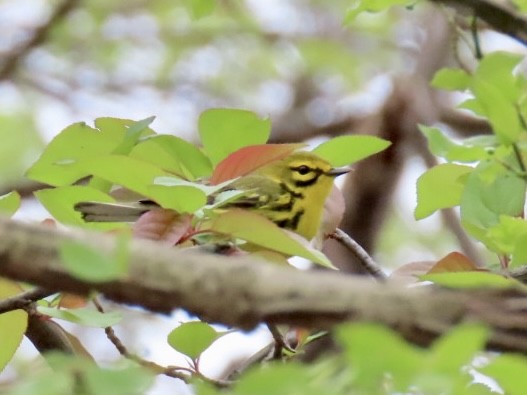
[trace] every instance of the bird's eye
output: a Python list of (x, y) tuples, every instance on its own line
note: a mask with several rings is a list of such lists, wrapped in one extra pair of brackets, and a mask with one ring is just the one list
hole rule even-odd
[(308, 166), (304, 165), (300, 166), (295, 170), (299, 173), (299, 174), (304, 175), (308, 174), (311, 170)]

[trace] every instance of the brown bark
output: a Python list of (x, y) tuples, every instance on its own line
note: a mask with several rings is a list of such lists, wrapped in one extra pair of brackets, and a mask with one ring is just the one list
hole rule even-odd
[(393, 327), (416, 344), (426, 344), (461, 321), (481, 321), (495, 329), (490, 343), (493, 347), (527, 352), (527, 319), (524, 314), (527, 307), (527, 294), (520, 290), (486, 290), (468, 291), (442, 289), (430, 286), (407, 288), (391, 283), (379, 284), (369, 279), (347, 276), (337, 272), (307, 272), (278, 266), (246, 257), (226, 257), (185, 249), (179, 250), (152, 242), (137, 239), (130, 242), (129, 273), (121, 279), (103, 283), (90, 283), (74, 277), (63, 268), (59, 258), (59, 247), (66, 241), (76, 240), (110, 254), (116, 246), (114, 236), (108, 235), (77, 232), (64, 233), (45, 227), (19, 223), (2, 218), (0, 222), (0, 274), (13, 279), (30, 282), (49, 289), (86, 294), (94, 290), (117, 302), (142, 306), (156, 312), (169, 312), (176, 308), (183, 308), (209, 321), (249, 329), (261, 322), (320, 328), (329, 328), (338, 323), (350, 320), (376, 321)]

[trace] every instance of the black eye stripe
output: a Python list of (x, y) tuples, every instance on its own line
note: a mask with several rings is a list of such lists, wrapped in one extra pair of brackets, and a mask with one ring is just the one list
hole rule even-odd
[(296, 172), (302, 175), (305, 175), (311, 173), (320, 173), (324, 172), (320, 169), (318, 168), (312, 168), (306, 165), (299, 165), (301, 166), (290, 167), (291, 170)]

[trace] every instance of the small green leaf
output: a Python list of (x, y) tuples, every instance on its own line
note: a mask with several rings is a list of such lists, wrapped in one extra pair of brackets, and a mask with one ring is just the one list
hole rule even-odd
[(146, 139), (135, 146), (131, 152), (130, 156), (155, 165), (167, 171), (178, 175), (187, 179), (194, 180), (200, 178), (209, 176), (212, 172), (212, 166), (210, 161), (204, 153), (194, 145), (180, 138), (170, 135), (158, 135), (153, 137)]
[(503, 289), (520, 288), (526, 288), (523, 284), (514, 279), (505, 277), (495, 273), (480, 271), (476, 271), (472, 272), (449, 272), (430, 274), (419, 277), (422, 281), (430, 281), (438, 285), (450, 288), (474, 289), (481, 288)]
[(313, 151), (315, 153), (324, 159), (328, 160), (333, 166), (338, 166), (349, 165), (367, 157), (382, 151), (391, 145), (391, 142), (387, 141), (375, 136), (361, 135), (355, 135), (351, 136), (341, 136), (333, 138), (316, 147)]
[(478, 141), (471, 139), (467, 139), (460, 144), (458, 144), (450, 139), (437, 128), (429, 127), (423, 125), (419, 125), (419, 128), (428, 140), (428, 146), (430, 150), (434, 155), (442, 157), (449, 161), (468, 162), (472, 162), (485, 159), (489, 156), (487, 149), (490, 145), (489, 141), (485, 146), (474, 144)]
[(524, 355), (502, 354), (492, 359), (488, 365), (478, 370), (482, 373), (497, 381), (498, 384), (503, 391), (508, 395), (524, 395), (527, 387), (527, 359)]
[[(0, 337), (1, 341), (0, 354), (0, 372), (2, 371), (12, 358), (19, 346), (22, 340), (27, 327), (28, 315), (25, 310), (15, 310), (1, 314), (0, 315)], [(6, 279), (0, 278), (0, 300), (15, 296), (23, 292), (19, 285)]]
[(234, 109), (210, 109), (202, 113), (198, 123), (199, 133), (205, 150), (208, 154), (213, 164), (217, 164), (231, 153), (245, 146), (252, 145), (262, 144), (266, 143), (270, 135), (271, 123), (269, 119), (261, 119), (254, 113), (249, 111)]
[(167, 339), (170, 346), (176, 350), (188, 356), (193, 360), (197, 359), (213, 342), (224, 334), (218, 332), (207, 323), (199, 321), (194, 321), (182, 324), (170, 332)]
[(495, 51), (484, 57), (480, 63), (471, 81), (471, 88), (476, 100), (480, 115), (486, 116), (491, 124), (495, 133), (502, 143), (508, 144), (516, 141), (522, 131), (522, 126), (518, 114), (518, 104), (522, 95), (524, 94), (524, 90), (521, 86), (520, 81), (513, 73), (514, 70), (523, 58), (523, 56), (506, 52)]
[(76, 185), (45, 189), (40, 190), (35, 192), (35, 195), (40, 202), (53, 217), (61, 223), (66, 224), (106, 230), (120, 228), (126, 226), (125, 224), (113, 223), (87, 223), (82, 220), (80, 213), (74, 210), (74, 205), (82, 201), (94, 201), (111, 203), (116, 201), (112, 197), (96, 189), (86, 186)]
[(193, 186), (174, 186), (152, 185), (148, 187), (150, 199), (151, 198), (164, 208), (172, 209), (180, 213), (192, 213), (206, 205), (207, 201), (206, 194), (200, 189)]
[[(95, 249), (73, 241), (69, 241), (62, 244), (60, 250), (60, 257), (63, 264), (68, 271), (74, 276), (87, 281), (94, 282), (102, 282), (114, 280), (124, 275), (127, 271), (127, 265), (122, 251), (126, 248), (122, 242), (114, 258)], [(117, 259), (118, 256), (123, 259)]]
[(500, 85), (494, 85), (484, 80), (480, 80), (472, 85), (472, 90), (475, 95), (479, 105), (488, 119), (494, 132), (498, 137), (502, 143), (507, 144), (517, 141), (518, 137), (523, 129), (518, 115), (518, 111), (515, 102), (511, 102)]
[(487, 235), (490, 240), (492, 240), (492, 246), (488, 247), (496, 247), (496, 252), (502, 254), (506, 254), (511, 256), (511, 260), (509, 264), (509, 270), (523, 266), (527, 260), (527, 221), (522, 218), (513, 217), (505, 215), (499, 216), (499, 223), (488, 230)]
[(122, 314), (118, 312), (114, 311), (102, 313), (92, 308), (66, 309), (60, 309), (52, 307), (42, 306), (38, 305), (37, 309), (39, 313), (55, 318), (60, 319), (79, 324), (92, 327), (99, 327), (103, 328), (115, 325), (122, 320)]
[(288, 232), (280, 228), (275, 224), (261, 215), (244, 210), (232, 209), (218, 215), (213, 220), (210, 230), (236, 238), (242, 239), (259, 246), (291, 256), (299, 256), (326, 267), (335, 268), (327, 257), (321, 252), (310, 247), (305, 239), (292, 232)]
[(4, 195), (0, 196), (0, 214), (11, 216), (17, 211), (20, 206), (21, 199), (19, 193), (15, 191), (10, 192)]
[(430, 169), (420, 176), (417, 182), (417, 205), (414, 213), (415, 219), (422, 219), (432, 214), (437, 210), (454, 206), (460, 203), (464, 187), (464, 176), (473, 171), (472, 167), (446, 163), (436, 166)]
[(229, 180), (219, 184), (215, 185), (208, 185), (200, 183), (195, 183), (191, 182), (175, 177), (162, 176), (154, 178), (154, 184), (167, 187), (190, 187), (198, 189), (208, 196), (212, 195), (219, 191), (233, 182), (235, 180)]
[(137, 143), (143, 132), (153, 121), (156, 118), (153, 116), (142, 120), (135, 122), (128, 127), (125, 135), (123, 140), (120, 145), (115, 148), (112, 152), (112, 154), (123, 155), (129, 154), (132, 149)]
[(434, 76), (430, 84), (434, 87), (449, 90), (464, 90), (468, 89), (470, 85), (471, 77), (465, 70), (459, 69), (443, 68), (438, 71)]
[(464, 225), (474, 236), (479, 238), (486, 233), (489, 228), (498, 224), (500, 215), (518, 216), (522, 212), (525, 200), (526, 182), (500, 164), (488, 162), (481, 162), (472, 173), (470, 173), (465, 184), (460, 204), (461, 212), (461, 219)]
[(217, 1), (215, 0), (184, 0), (184, 3), (187, 7), (190, 12), (191, 16), (195, 19), (200, 19), (209, 15), (214, 11)]
[(413, 4), (416, 0), (361, 0), (352, 2), (353, 6), (348, 9), (345, 14), (343, 23), (346, 25), (350, 25), (360, 13), (365, 12), (380, 12), (388, 10), (390, 7), (398, 5), (407, 6)]

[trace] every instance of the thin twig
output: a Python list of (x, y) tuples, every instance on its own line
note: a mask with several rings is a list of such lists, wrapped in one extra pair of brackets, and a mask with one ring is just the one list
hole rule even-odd
[(478, 18), (475, 13), (471, 21), (470, 29), (473, 41), (475, 54), (476, 59), (481, 60), (484, 56), (481, 48), (478, 31)]
[(9, 298), (4, 299), (0, 301), (0, 314), (19, 309), (27, 309), (30, 305), (36, 301), (52, 295), (57, 292), (41, 288), (35, 288), (30, 290)]
[(329, 237), (334, 239), (339, 242), (347, 248), (354, 254), (361, 264), (363, 268), (375, 278), (381, 280), (386, 280), (387, 278), (386, 274), (382, 270), (382, 269), (373, 259), (359, 244), (343, 231), (337, 228)]
[(274, 340), (275, 346), (273, 354), (273, 359), (281, 359), (283, 350), (286, 350), (295, 354), (295, 350), (290, 347), (285, 340), (283, 336), (278, 329), (276, 325), (267, 323), (267, 327), (271, 333)]
[[(170, 366), (166, 367), (158, 364), (152, 361), (145, 360), (137, 355), (130, 352), (116, 334), (114, 329), (110, 326), (104, 328), (107, 337), (116, 348), (121, 355), (127, 359), (131, 360), (144, 367), (153, 371), (157, 374), (162, 374), (166, 376), (179, 379), (188, 384), (190, 383), (191, 375), (196, 376), (203, 380), (208, 382), (220, 388), (227, 387), (233, 383), (221, 380), (216, 380), (209, 378), (198, 372), (186, 367)], [(104, 309), (100, 303), (95, 297), (92, 301), (99, 313), (105, 313)], [(182, 374), (181, 371), (184, 371), (190, 374)]]
[[(159, 374), (163, 374), (171, 377), (180, 379), (186, 383), (189, 383), (189, 376), (175, 371), (180, 369), (176, 367), (167, 368), (151, 361), (146, 360), (128, 351), (126, 347), (119, 338), (112, 327), (110, 326), (104, 328), (107, 337), (117, 350), (122, 356), (135, 362), (142, 366), (147, 368)], [(93, 298), (92, 302), (100, 313), (105, 313), (104, 309), (97, 299)]]
[(517, 160), (522, 174), (524, 179), (527, 171), (526, 166), (523, 159), (522, 155), (520, 151), (517, 143), (513, 143), (512, 145), (515, 156)]

